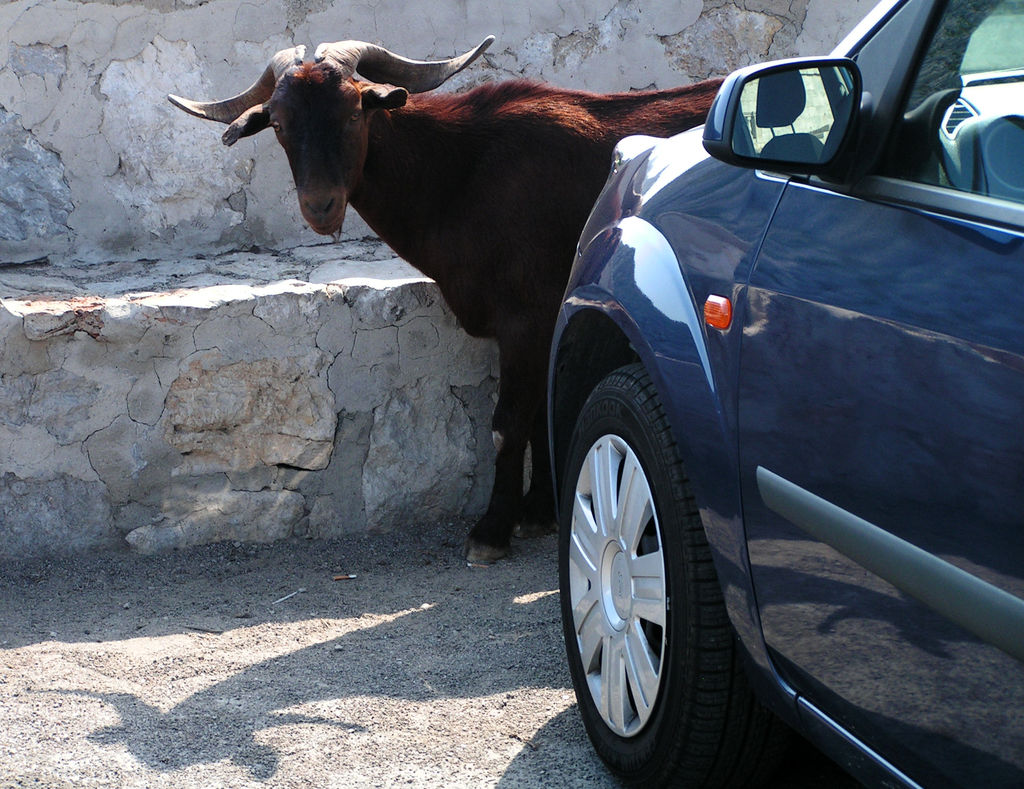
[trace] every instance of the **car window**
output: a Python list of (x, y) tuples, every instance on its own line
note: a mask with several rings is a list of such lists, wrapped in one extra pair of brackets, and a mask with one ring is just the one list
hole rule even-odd
[(1024, 102), (1024, 0), (951, 0), (922, 59), (886, 164), (887, 174), (919, 182), (1024, 203)]

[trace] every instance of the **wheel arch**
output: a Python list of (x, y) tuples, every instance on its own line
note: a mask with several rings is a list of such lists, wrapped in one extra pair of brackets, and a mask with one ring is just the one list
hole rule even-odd
[(549, 416), (557, 502), (559, 480), (563, 479), (566, 458), (576, 418), (588, 397), (600, 381), (617, 368), (640, 360), (628, 337), (619, 325), (602, 310), (586, 309), (575, 314), (560, 336), (552, 364)]
[[(577, 415), (592, 391), (610, 372), (634, 362), (640, 362), (649, 374), (669, 418), (674, 437), (687, 468), (702, 515), (709, 541), (720, 546), (727, 539), (715, 525), (717, 513), (728, 513), (726, 528), (737, 528), (740, 503), (735, 453), (726, 427), (722, 404), (717, 397), (712, 373), (702, 362), (707, 359), (706, 349), (696, 347), (702, 338), (688, 338), (689, 349), (681, 354), (678, 322), (667, 322), (653, 334), (675, 338), (671, 348), (646, 342), (652, 332), (642, 331), (634, 320), (630, 305), (611, 301), (573, 311), (566, 321), (564, 329), (557, 334), (552, 359), (549, 399), (549, 414), (556, 496), (560, 496), (565, 480), (565, 463)], [(685, 406), (671, 395), (680, 389), (688, 393)], [(733, 557), (738, 553), (734, 543), (724, 552)], [(650, 328), (649, 315), (644, 327)]]

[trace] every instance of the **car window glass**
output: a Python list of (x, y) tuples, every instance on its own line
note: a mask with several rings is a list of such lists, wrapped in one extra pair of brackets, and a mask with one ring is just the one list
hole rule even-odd
[(951, 0), (921, 61), (888, 161), (886, 173), (928, 184), (1020, 202), (1024, 200), (1024, 92), (1024, 0)]

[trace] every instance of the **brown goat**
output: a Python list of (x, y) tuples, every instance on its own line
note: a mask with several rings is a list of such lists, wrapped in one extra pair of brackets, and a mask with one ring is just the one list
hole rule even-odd
[[(499, 396), (492, 421), (497, 452), (495, 478), (488, 510), (468, 535), (465, 551), (470, 561), (493, 560), (505, 555), (514, 526), (551, 527), (554, 510), (543, 407), (548, 351), (557, 312), (582, 227), (608, 173), (614, 143), (631, 133), (667, 136), (703, 123), (720, 82), (712, 80), (670, 90), (602, 95), (519, 81), (488, 84), (461, 94), (408, 95), (428, 92), (470, 63), (492, 42), (490, 37), (475, 50), (446, 62), (413, 62), (361, 41), (319, 46), (313, 62), (303, 62), (303, 47), (278, 52), (263, 76), (249, 91), (224, 102), (198, 103), (170, 96), (171, 101), (192, 114), (230, 124), (223, 141), (230, 145), (239, 138), (272, 126), (289, 159), (303, 216), (318, 234), (338, 233), (349, 203), (395, 252), (436, 281), (453, 313), (470, 335), (497, 338), (500, 358)], [(528, 444), (533, 446), (531, 488), (523, 495), (524, 454)], [(371, 82), (352, 79), (356, 70)]]

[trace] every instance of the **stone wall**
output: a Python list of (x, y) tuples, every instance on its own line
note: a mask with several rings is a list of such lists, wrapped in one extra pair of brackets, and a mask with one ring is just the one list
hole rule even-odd
[[(248, 86), (280, 47), (351, 38), (368, 39), (415, 58), (445, 57), (470, 48), (490, 33), (498, 38), (487, 54), (444, 89), (459, 89), (482, 81), (521, 76), (602, 91), (665, 86), (699, 80), (756, 61), (799, 54), (824, 54), (870, 5), (862, 0), (473, 0), (344, 2), (340, 0), (15, 0), (0, 7), (0, 117), (0, 262), (72, 258), (89, 261), (177, 256), (195, 251), (223, 251), (254, 245), (280, 249), (317, 240), (300, 221), (285, 158), (271, 135), (258, 135), (227, 150), (219, 142), (220, 128), (183, 114), (164, 99), (168, 92), (195, 98), (224, 98)], [(354, 214), (345, 232), (358, 239), (367, 230)]]
[(349, 242), (276, 253), (243, 253), (151, 263), (111, 263), (49, 270), (41, 264), (0, 270), (0, 469), (0, 558), (128, 544), (145, 553), (226, 539), (266, 541), (293, 535), (327, 537), (365, 529), (392, 530), (451, 514), (482, 512), (489, 493), (493, 453), (489, 420), (495, 390), (496, 360), (492, 343), (471, 339), (457, 327), (434, 285), (375, 242)]

